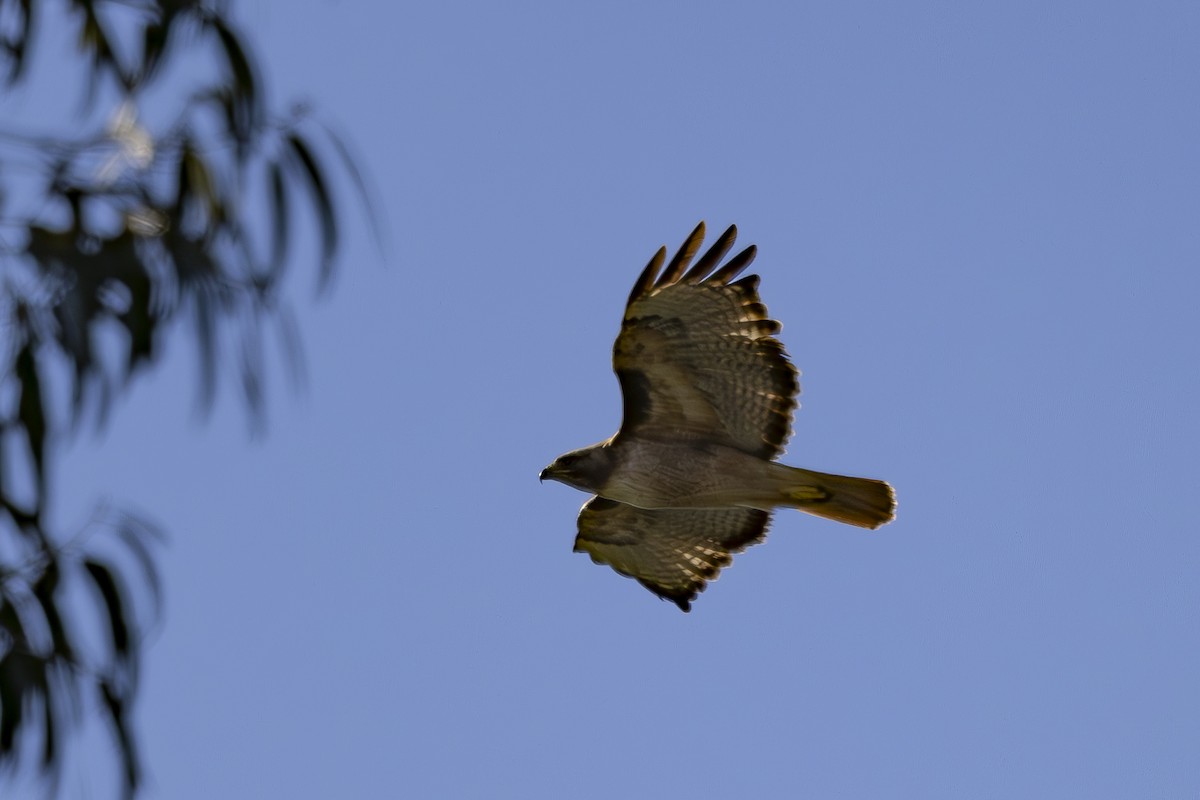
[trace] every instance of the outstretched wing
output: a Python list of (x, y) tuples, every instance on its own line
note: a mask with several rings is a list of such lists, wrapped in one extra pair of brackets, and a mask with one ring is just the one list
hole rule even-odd
[(588, 553), (596, 564), (608, 564), (618, 573), (633, 578), (661, 598), (671, 600), (687, 613), (691, 603), (732, 559), (733, 555), (764, 539), (771, 513), (754, 509), (673, 509), (647, 510), (599, 497), (594, 497), (581, 508), (574, 551)]
[(774, 336), (782, 326), (770, 318), (757, 293), (757, 274), (733, 281), (752, 261), (757, 249), (751, 245), (722, 266), (717, 266), (735, 242), (737, 227), (731, 226), (689, 271), (689, 265), (703, 241), (705, 226), (701, 222), (659, 276), (667, 250), (659, 249), (634, 286), (614, 349), (614, 368), (622, 388), (624, 415), (619, 435), (635, 435), (650, 438), (692, 438), (719, 442), (768, 459), (780, 454), (789, 435), (799, 387), (797, 370), (792, 366), (781, 343)]

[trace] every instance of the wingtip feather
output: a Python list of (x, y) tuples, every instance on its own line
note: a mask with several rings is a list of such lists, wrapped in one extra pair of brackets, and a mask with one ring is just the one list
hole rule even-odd
[(632, 303), (644, 294), (653, 286), (659, 270), (664, 262), (666, 254), (666, 247), (662, 246), (653, 256), (640, 275), (631, 291), (627, 305)]
[(727, 284), (739, 275), (752, 263), (758, 251), (755, 245), (750, 245), (732, 258), (709, 278), (711, 282), (723, 284)]
[(701, 221), (682, 244), (680, 248), (657, 281), (655, 286), (660, 287), (675, 283), (688, 267), (702, 243), (704, 238), (706, 229), (704, 221)]
[(726, 230), (687, 273), (681, 278), (681, 283), (696, 284), (702, 282), (732, 247), (736, 239), (737, 230), (735, 225), (730, 225)]

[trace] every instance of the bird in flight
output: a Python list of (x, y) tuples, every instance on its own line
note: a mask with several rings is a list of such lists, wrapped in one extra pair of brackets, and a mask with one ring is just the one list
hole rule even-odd
[(864, 528), (876, 528), (894, 519), (896, 502), (892, 486), (880, 480), (832, 475), (777, 463), (788, 437), (799, 391), (798, 375), (776, 335), (781, 329), (758, 297), (758, 275), (736, 279), (757, 255), (753, 245), (720, 264), (735, 242), (736, 226), (731, 226), (689, 270), (706, 232), (702, 221), (660, 274), (667, 251), (660, 247), (633, 287), (614, 348), (613, 363), (623, 396), (623, 419), (617, 434), (604, 441), (560, 456), (541, 472), (540, 478), (556, 480), (594, 495), (580, 510), (575, 549), (631, 578), (686, 612), (695, 598), (740, 551), (763, 540), (774, 508), (786, 507)]

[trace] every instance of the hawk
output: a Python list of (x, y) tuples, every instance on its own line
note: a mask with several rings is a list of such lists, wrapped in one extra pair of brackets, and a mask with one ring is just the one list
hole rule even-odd
[(660, 247), (632, 288), (612, 360), (623, 396), (623, 419), (617, 434), (604, 441), (560, 456), (541, 472), (540, 478), (556, 480), (594, 495), (580, 509), (575, 549), (631, 578), (687, 613), (694, 599), (740, 551), (763, 540), (774, 508), (793, 508), (835, 521), (873, 529), (895, 518), (895, 496), (891, 485), (879, 480), (833, 475), (776, 463), (789, 435), (799, 389), (798, 375), (776, 335), (782, 328), (759, 299), (757, 274), (735, 280), (757, 255), (753, 244), (721, 266), (737, 235), (732, 225), (689, 270), (706, 231), (701, 221), (660, 275), (667, 251)]

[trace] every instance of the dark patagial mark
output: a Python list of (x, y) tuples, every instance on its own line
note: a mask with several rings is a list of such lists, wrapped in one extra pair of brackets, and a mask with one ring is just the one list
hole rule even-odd
[(650, 381), (642, 370), (625, 368), (618, 371), (622, 391), (623, 403), (623, 420), (622, 427), (627, 427), (631, 430), (646, 422), (650, 416), (652, 405)]

